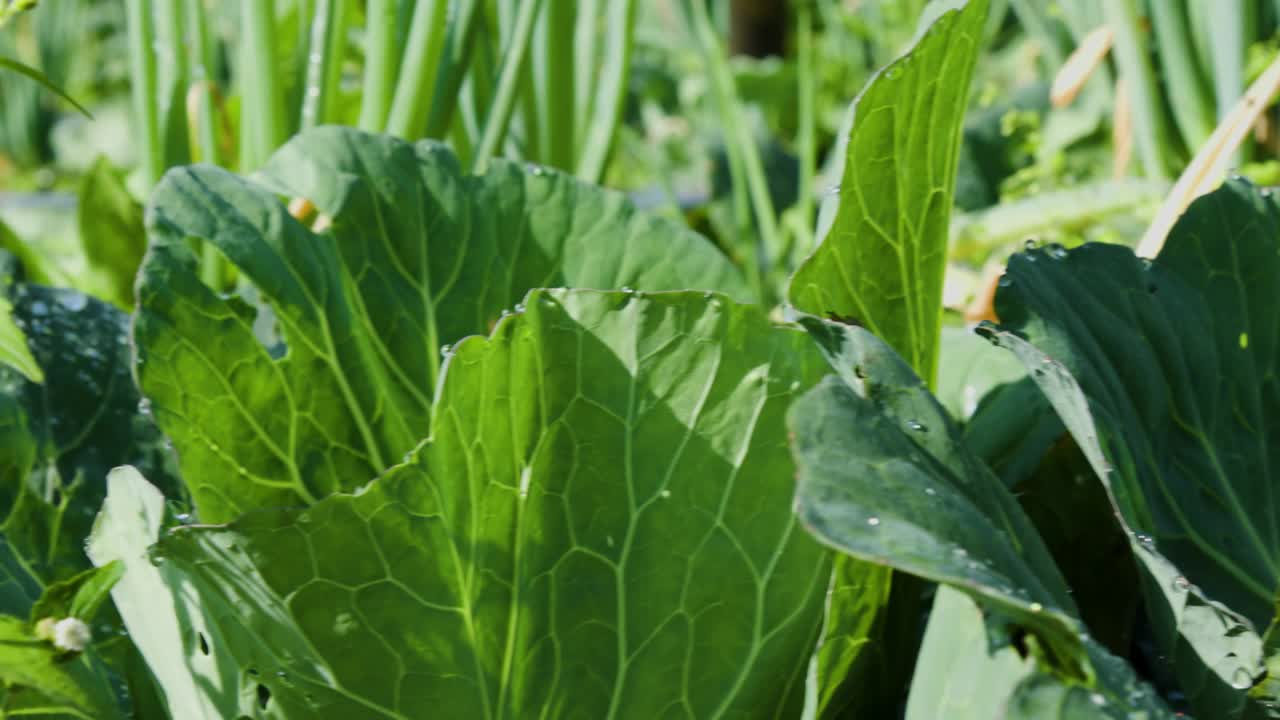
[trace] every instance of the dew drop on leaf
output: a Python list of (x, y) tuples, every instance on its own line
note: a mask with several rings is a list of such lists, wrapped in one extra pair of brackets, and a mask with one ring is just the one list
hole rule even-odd
[(874, 527), (880, 525), (881, 520), (877, 517), (873, 516), (867, 519), (867, 525)]

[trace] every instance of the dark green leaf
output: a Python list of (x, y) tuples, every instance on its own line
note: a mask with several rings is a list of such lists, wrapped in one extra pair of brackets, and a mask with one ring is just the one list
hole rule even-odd
[(1068, 252), (1053, 247), (1015, 255), (996, 301), (1004, 329), (987, 331), (1025, 364), (1087, 456), (1119, 512), (1145, 576), (1144, 597), (1160, 649), (1176, 669), (1180, 683), (1200, 715), (1231, 718), (1241, 711), (1247, 690), (1263, 673), (1260, 632), (1271, 624), (1280, 576), (1280, 502), (1276, 502), (1274, 470), (1280, 462), (1280, 392), (1276, 373), (1280, 325), (1280, 216), (1273, 202), (1238, 180), (1192, 204), (1155, 262), (1140, 261), (1127, 248), (1090, 245)]
[(1012, 645), (1019, 636), (1041, 671), (1059, 684), (1080, 686), (1102, 697), (1108, 707), (1120, 707), (1164, 717), (1165, 709), (1149, 688), (1137, 684), (1132, 671), (1121, 661), (1118, 666), (1088, 637), (1067, 587), (1039, 534), (1003, 484), (962, 442), (960, 432), (920, 380), (887, 345), (866, 330), (809, 319), (805, 322), (833, 360), (842, 377), (829, 377), (795, 403), (788, 415), (799, 472), (798, 513), (811, 532), (828, 544), (854, 556), (952, 586), (973, 598), (986, 612), (988, 629), (997, 645)]

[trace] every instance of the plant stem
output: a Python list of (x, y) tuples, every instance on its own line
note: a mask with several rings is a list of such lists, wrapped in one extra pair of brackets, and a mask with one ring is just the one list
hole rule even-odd
[(140, 167), (145, 187), (149, 189), (158, 181), (164, 170), (163, 149), (161, 143), (157, 110), (157, 86), (154, 48), (155, 36), (151, 0), (126, 0), (127, 24), (129, 39), (129, 52), (132, 81), (131, 85), (135, 116), (141, 127)]
[(193, 160), (221, 165), (222, 161), (218, 140), (213, 73), (214, 57), (203, 0), (186, 0), (186, 11), (188, 64), (191, 70), (192, 85), (189, 91), (193, 95), (190, 109), (195, 110), (188, 119), (191, 126)]
[[(756, 250), (756, 268), (750, 272), (762, 273), (776, 261), (783, 248), (776, 215), (765, 177), (759, 151), (743, 116), (731, 73), (721, 45), (704, 3), (697, 0), (683, 0), (683, 8), (692, 28), (710, 78), (721, 119), (725, 126), (726, 148), (732, 165), (732, 155), (738, 154), (760, 237)], [(760, 299), (767, 304), (772, 302), (771, 294)]]
[(368, 0), (366, 14), (364, 74), (361, 111), (358, 123), (361, 129), (373, 132), (381, 131), (385, 126), (393, 95), (393, 84), (397, 69), (399, 57), (397, 38), (397, 9), (395, 0)]
[[(574, 117), (575, 97), (575, 63), (574, 31), (577, 0), (553, 0), (548, 5), (537, 26), (539, 38), (537, 60), (533, 67), (538, 92), (539, 110), (539, 127), (542, 134), (542, 156), (536, 159), (546, 165), (570, 171), (574, 170), (575, 125), (578, 120)], [(594, 58), (582, 57), (581, 62), (594, 62)]]
[(484, 21), (484, 13), (481, 0), (459, 0), (456, 20), (450, 23), (433, 96), (424, 134), (427, 137), (438, 138), (444, 136), (451, 124), (458, 105), (458, 98), (462, 84), (471, 63), (479, 29)]
[[(574, 64), (575, 137), (584, 137), (590, 126), (596, 100), (595, 86), (601, 69), (596, 61), (598, 50), (597, 43), (600, 15), (600, 0), (577, 0), (577, 14), (573, 41), (575, 53), (579, 61)], [(620, 2), (614, 2), (615, 6), (624, 4)]]
[(543, 4), (543, 0), (524, 0), (520, 5), (509, 44), (504, 54), (497, 87), (473, 161), (473, 172), (482, 173), (505, 136), (512, 112), (519, 82), (535, 24), (535, 20)]
[[(1245, 69), (1247, 50), (1254, 31), (1254, 4), (1248, 0), (1222, 0), (1213, 4), (1213, 9), (1205, 15), (1206, 27), (1212, 50), (1211, 63), (1217, 120), (1221, 121), (1229, 114), (1245, 90)], [(1238, 148), (1233, 154), (1232, 163), (1239, 164), (1245, 152)]]
[(447, 14), (450, 3), (446, 0), (419, 0), (415, 9), (412, 23), (386, 128), (389, 133), (411, 139), (421, 137), (425, 129), (431, 101), (433, 97), (448, 29), (456, 20), (450, 22)]
[(800, 174), (796, 209), (800, 217), (799, 229), (791, 254), (793, 265), (812, 252), (814, 241), (813, 228), (816, 221), (814, 179), (816, 172), (816, 96), (812, 22), (812, 0), (799, 0), (796, 5), (796, 39), (798, 102), (798, 131), (796, 146), (800, 164)]
[(306, 84), (303, 97), (300, 127), (304, 129), (335, 121), (338, 114), (337, 105), (340, 88), (342, 63), (345, 53), (346, 22), (348, 9), (346, 0), (317, 0), (310, 31), (309, 50), (307, 57)]
[[(609, 9), (605, 59), (598, 78), (593, 78), (589, 88), (581, 91), (595, 100), (587, 102), (590, 122), (583, 127), (579, 136), (583, 144), (577, 167), (577, 176), (587, 182), (598, 183), (602, 176), (617, 134), (630, 76), (630, 62), (636, 23), (636, 0), (612, 0)], [(579, 65), (595, 66), (594, 55), (582, 57)]]
[(257, 169), (265, 163), (275, 149), (284, 139), (284, 101), (276, 60), (274, 0), (241, 0), (241, 15), (244, 37), (237, 74), (238, 81), (242, 83), (240, 170), (246, 172)]
[(1163, 154), (1167, 137), (1162, 106), (1143, 38), (1136, 0), (1111, 0), (1105, 3), (1108, 21), (1114, 32), (1114, 49), (1117, 66), (1130, 100), (1134, 135), (1145, 176), (1154, 179), (1168, 179), (1169, 171)]
[(1194, 154), (1212, 132), (1215, 124), (1213, 105), (1208, 96), (1203, 75), (1196, 63), (1196, 53), (1192, 43), (1185, 7), (1182, 2), (1169, 2), (1151, 15), (1154, 25), (1156, 45), (1169, 93), (1174, 121), (1188, 150)]

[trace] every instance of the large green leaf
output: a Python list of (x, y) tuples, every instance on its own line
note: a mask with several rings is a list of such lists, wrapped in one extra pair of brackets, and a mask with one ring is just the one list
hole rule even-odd
[(815, 315), (854, 318), (889, 341), (932, 385), (936, 373), (943, 287), (950, 218), (964, 117), (972, 73), (979, 52), (987, 10), (987, 0), (970, 0), (963, 9), (942, 14), (907, 55), (884, 68), (855, 101), (855, 118), (846, 146), (838, 209), (823, 242), (795, 273), (788, 292), (795, 307)]
[(1158, 642), (1198, 713), (1229, 718), (1242, 710), (1246, 691), (1263, 674), (1260, 633), (1272, 623), (1280, 580), (1280, 503), (1276, 498), (1274, 469), (1280, 462), (1280, 387), (1276, 372), (1280, 335), (1280, 214), (1272, 201), (1241, 181), (1233, 181), (1189, 207), (1156, 261), (1143, 261), (1123, 247), (1088, 245), (1069, 252), (1058, 248), (1027, 251), (1013, 258), (996, 300), (1004, 328), (984, 330), (1021, 359), (1084, 451), (1119, 512), (1146, 577), (1144, 594)]
[(1020, 686), (1005, 703), (1012, 709), (1023, 701), (1023, 695), (1047, 683), (1075, 698), (1078, 687), (1087, 699), (1099, 695), (1099, 717), (1122, 717), (1130, 710), (1161, 718), (1168, 714), (1150, 688), (1137, 683), (1130, 668), (1111, 657), (1088, 636), (1064, 581), (1037, 531), (1002, 482), (963, 444), (961, 433), (921, 381), (886, 344), (867, 331), (812, 319), (805, 322), (834, 360), (840, 376), (829, 377), (794, 404), (789, 414), (798, 469), (798, 510), (801, 520), (823, 542), (861, 559), (876, 562), (959, 589), (974, 599), (986, 611), (988, 631), (999, 645), (1020, 642), (1037, 660), (1036, 686)]
[[(224, 528), (183, 527), (160, 541), (150, 583), (132, 583), (129, 568), (114, 596), (130, 627), (143, 626), (166, 604), (178, 604), (182, 636), (140, 645), (157, 674), (187, 667), (204, 699), (224, 717), (396, 717), (516, 718), (795, 717), (804, 698), (804, 673), (816, 638), (831, 567), (827, 553), (798, 528), (791, 510), (793, 469), (784, 438), (785, 408), (826, 369), (823, 359), (803, 332), (771, 326), (761, 310), (709, 294), (533, 291), (519, 314), (499, 322), (491, 337), (465, 339), (449, 355), (433, 413), (432, 436), (411, 458), (354, 495), (336, 494), (308, 508), (253, 512)], [(91, 543), (116, 542), (115, 551), (95, 555), (95, 561), (141, 557), (148, 538), (128, 505), (106, 511)]]
[[(221, 521), (254, 507), (295, 505), (362, 484), (401, 460), (429, 431), (430, 406), (442, 360), (441, 347), (487, 330), (532, 287), (557, 287), (721, 290), (742, 298), (746, 289), (736, 269), (709, 243), (676, 223), (635, 212), (623, 197), (545, 170), (496, 161), (485, 176), (466, 176), (449, 150), (433, 142), (414, 144), (345, 128), (321, 128), (304, 133), (281, 148), (254, 183), (209, 166), (173, 170), (156, 190), (147, 220), (153, 246), (141, 272), (136, 329), (139, 380), (163, 428), (172, 438), (203, 521)], [(201, 283), (187, 237), (210, 240), (254, 283), (277, 323), (282, 345), (265, 348), (255, 335), (254, 312), (241, 300), (221, 298)], [(308, 228), (288, 214), (276, 195), (307, 197), (330, 222), (322, 232)]]

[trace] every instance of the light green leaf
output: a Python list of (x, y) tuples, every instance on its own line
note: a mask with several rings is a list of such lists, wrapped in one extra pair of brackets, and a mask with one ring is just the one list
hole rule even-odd
[(910, 53), (883, 69), (855, 101), (855, 118), (847, 144), (837, 213), (822, 243), (793, 276), (789, 292), (791, 302), (800, 310), (824, 317), (854, 318), (888, 341), (932, 386), (937, 368), (942, 295), (950, 217), (963, 124), (972, 73), (981, 44), (987, 9), (987, 0), (970, 0), (962, 10), (943, 12)]
[(19, 372), (28, 380), (34, 383), (42, 383), (44, 379), (42, 370), (31, 355), (25, 335), (15, 322), (12, 313), (13, 308), (7, 299), (0, 297), (0, 365), (7, 366)]
[(99, 156), (82, 181), (79, 192), (78, 221), (81, 246), (91, 267), (102, 273), (103, 298), (124, 309), (132, 309), (134, 280), (146, 249), (146, 239), (142, 208), (128, 191), (122, 178), (105, 157)]
[(87, 623), (92, 622), (98, 610), (107, 599), (111, 589), (123, 574), (124, 569), (121, 563), (113, 562), (99, 567), (90, 568), (69, 579), (51, 584), (32, 608), (29, 620), (34, 624), (45, 618), (79, 618)]
[(1160, 649), (1171, 661), (1198, 715), (1234, 718), (1243, 708), (1246, 690), (1263, 675), (1260, 633), (1272, 623), (1280, 580), (1280, 504), (1276, 498), (1274, 469), (1280, 461), (1280, 390), (1276, 375), (1280, 333), (1280, 215), (1273, 202), (1243, 182), (1233, 181), (1191, 205), (1155, 262), (1142, 261), (1123, 247), (1088, 245), (1069, 252), (1053, 247), (1014, 256), (996, 302), (1005, 327), (985, 331), (1020, 358), (1084, 451), (1131, 535), (1129, 543), (1145, 572), (1144, 595)]
[[(709, 242), (675, 223), (635, 212), (623, 197), (548, 171), (495, 161), (485, 176), (466, 176), (449, 150), (433, 142), (411, 144), (346, 128), (325, 127), (305, 132), (281, 148), (254, 183), (209, 166), (173, 170), (155, 191), (148, 220), (153, 246), (141, 272), (136, 330), (139, 381), (181, 457), (183, 472), (204, 522), (226, 520), (249, 508), (300, 504), (361, 485), (401, 460), (430, 431), (429, 412), (441, 363), (441, 348), (471, 334), (484, 333), (531, 288), (551, 286), (656, 290), (692, 288), (721, 290), (744, 299), (747, 292), (738, 272)], [(200, 283), (188, 236), (211, 241), (254, 283), (277, 322), (282, 345), (263, 348), (242, 303), (221, 298)], [(277, 195), (308, 198), (332, 223), (318, 233), (289, 217)]]
[(218, 689), (235, 683), (238, 669), (217, 666), (201, 649), (201, 638), (209, 642), (203, 610), (190, 586), (171, 566), (153, 564), (147, 550), (157, 540), (164, 520), (165, 497), (131, 466), (113, 469), (107, 480), (107, 494), (84, 549), (98, 568), (119, 562), (125, 571), (110, 593), (133, 642), (142, 655), (161, 689), (169, 717), (196, 720), (219, 720), (236, 716), (236, 711), (221, 712), (210, 697)]
[(1000, 480), (963, 444), (961, 433), (905, 361), (867, 330), (809, 319), (804, 322), (832, 358), (840, 377), (830, 376), (792, 406), (789, 417), (798, 469), (798, 513), (809, 530), (823, 542), (853, 556), (951, 586), (971, 596), (986, 612), (988, 631), (998, 645), (1013, 644), (1013, 636), (1025, 634), (1033, 640), (1025, 643), (1041, 671), (1056, 683), (1083, 687), (1101, 695), (1108, 707), (1148, 712), (1152, 718), (1169, 715), (1150, 688), (1138, 684), (1128, 666), (1106, 662), (1109, 656), (1089, 638), (1067, 588), (1039, 534)]
[[(783, 415), (789, 403), (824, 371), (824, 361), (803, 332), (771, 326), (761, 310), (699, 293), (606, 293), (587, 291), (533, 291), (520, 314), (499, 322), (491, 338), (469, 337), (449, 357), (434, 410), (432, 436), (411, 458), (355, 495), (334, 495), (307, 509), (254, 512), (224, 528), (180, 527), (155, 549), (159, 577), (149, 588), (131, 584), (128, 571), (115, 596), (121, 607), (141, 606), (164, 584), (166, 598), (199, 599), (210, 662), (237, 672), (230, 685), (200, 680), (225, 716), (525, 718), (796, 717), (803, 697), (803, 677), (816, 637), (831, 566), (828, 555), (797, 526), (791, 508), (793, 468), (784, 441)], [(184, 666), (199, 639), (188, 631), (163, 653), (147, 656), (152, 665)], [(139, 532), (122, 552), (137, 557), (147, 539)]]
[(1020, 657), (1017, 649), (1011, 645), (991, 647), (981, 607), (962, 592), (944, 586), (939, 588), (932, 609), (916, 667), (906, 712), (906, 720), (988, 720), (1001, 717), (1011, 695), (1021, 679), (1034, 672), (1034, 661)]

